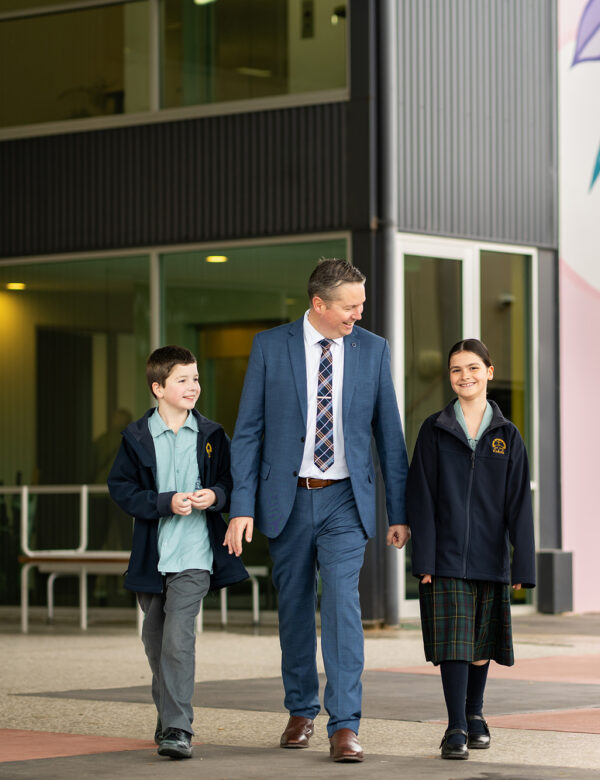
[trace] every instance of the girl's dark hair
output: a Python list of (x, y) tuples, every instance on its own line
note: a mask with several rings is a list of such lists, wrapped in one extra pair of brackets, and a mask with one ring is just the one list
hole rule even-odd
[(472, 352), (479, 356), (486, 366), (489, 368), (492, 364), (491, 358), (488, 350), (484, 343), (478, 339), (473, 338), (469, 338), (460, 341), (453, 345), (450, 350), (448, 356), (448, 368), (450, 365), (450, 359), (455, 354), (464, 351)]
[(147, 383), (153, 396), (152, 384), (156, 382), (164, 388), (166, 380), (175, 366), (180, 364), (185, 365), (196, 363), (197, 359), (191, 351), (186, 348), (175, 345), (167, 345), (153, 351), (147, 359), (146, 368)]

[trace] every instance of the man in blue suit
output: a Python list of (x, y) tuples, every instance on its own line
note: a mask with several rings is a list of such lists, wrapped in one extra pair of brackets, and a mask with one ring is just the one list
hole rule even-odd
[(363, 761), (363, 752), (357, 738), (361, 712), (364, 645), (358, 589), (358, 583), (367, 539), (375, 534), (375, 474), (370, 443), (374, 434), (385, 483), (389, 529), (386, 542), (402, 548), (409, 536), (405, 518), (406, 449), (390, 369), (390, 353), (387, 341), (357, 326), (365, 300), (365, 276), (346, 260), (322, 259), (307, 283), (310, 307), (302, 319), (256, 334), (249, 360), (231, 451), (234, 486), (231, 498), (230, 522), (224, 543), (235, 556), (242, 553), (242, 540), (251, 541), (254, 525), (268, 537), (273, 566), (273, 581), (279, 593), (279, 623), (285, 703), (291, 717), (279, 743), (286, 748), (307, 748), (315, 717), (320, 710), (316, 658), (317, 574), (321, 573), (321, 645), (327, 681), (324, 694), (331, 756), (335, 761)]

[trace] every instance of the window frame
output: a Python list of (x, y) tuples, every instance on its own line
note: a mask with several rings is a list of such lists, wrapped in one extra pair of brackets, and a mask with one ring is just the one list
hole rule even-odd
[[(350, 41), (349, 24), (346, 25), (346, 87), (312, 92), (278, 95), (261, 98), (231, 101), (173, 108), (160, 108), (161, 62), (160, 19), (160, 0), (145, 0), (149, 6), (149, 110), (142, 112), (37, 123), (0, 128), (0, 141), (77, 132), (82, 132), (164, 122), (181, 121), (193, 118), (209, 117), (350, 101), (350, 62), (349, 51)], [(0, 13), (0, 22), (85, 10), (106, 6), (130, 4), (141, 0), (79, 0), (72, 3), (57, 3), (53, 5)]]

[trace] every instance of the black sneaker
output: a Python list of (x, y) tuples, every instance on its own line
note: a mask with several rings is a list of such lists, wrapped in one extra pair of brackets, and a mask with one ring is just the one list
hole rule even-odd
[(162, 756), (167, 756), (176, 759), (191, 758), (192, 752), (191, 739), (192, 735), (184, 730), (172, 728), (168, 728), (163, 734), (157, 753)]
[(162, 738), (162, 726), (160, 716), (158, 716), (157, 719), (154, 736), (154, 741), (156, 745), (160, 745)]

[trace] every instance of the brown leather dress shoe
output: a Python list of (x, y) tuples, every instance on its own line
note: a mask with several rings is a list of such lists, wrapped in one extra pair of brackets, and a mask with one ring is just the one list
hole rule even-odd
[(357, 735), (350, 729), (346, 728), (342, 728), (335, 732), (330, 739), (330, 756), (336, 762), (362, 762), (364, 757), (362, 749), (357, 739)]
[(283, 748), (304, 748), (308, 747), (310, 737), (314, 734), (314, 720), (300, 716), (290, 716), (288, 723), (280, 739), (280, 746)]

